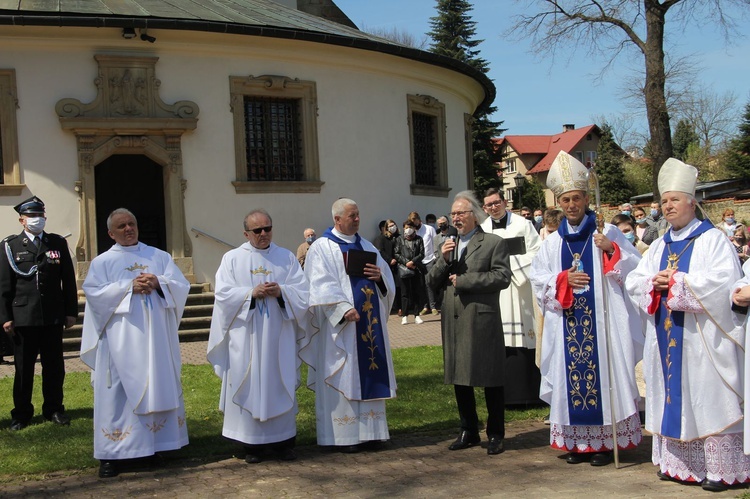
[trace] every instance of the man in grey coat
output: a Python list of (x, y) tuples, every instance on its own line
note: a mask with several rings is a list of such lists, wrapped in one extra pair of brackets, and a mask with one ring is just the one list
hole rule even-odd
[(450, 215), (458, 232), (458, 239), (449, 238), (441, 245), (439, 257), (427, 276), (427, 284), (436, 290), (446, 284), (441, 313), (445, 384), (453, 384), (461, 423), (461, 431), (456, 441), (449, 446), (450, 451), (464, 449), (480, 443), (479, 424), (473, 387), (484, 387), (488, 413), (486, 432), (489, 440), (487, 454), (492, 455), (503, 452), (504, 426), (504, 364), (505, 348), (502, 330), (497, 327), (502, 324), (498, 294), (510, 284), (511, 276), (507, 246), (503, 239), (484, 233), (479, 224), (483, 214), (481, 206), (470, 190), (456, 194)]

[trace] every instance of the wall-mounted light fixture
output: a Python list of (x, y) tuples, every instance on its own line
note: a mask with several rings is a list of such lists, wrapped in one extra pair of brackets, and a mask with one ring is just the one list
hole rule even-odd
[(122, 35), (123, 38), (128, 39), (132, 39), (136, 37), (136, 33), (134, 28), (129, 28), (125, 27), (127, 28), (123, 28)]
[(140, 39), (144, 41), (146, 41), (150, 43), (154, 43), (156, 40), (156, 38), (147, 34), (147, 30), (145, 29), (141, 29), (140, 32)]

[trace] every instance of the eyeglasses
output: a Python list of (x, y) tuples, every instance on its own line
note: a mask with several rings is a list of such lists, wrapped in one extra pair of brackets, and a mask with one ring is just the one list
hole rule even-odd
[(483, 206), (487, 208), (492, 208), (501, 205), (503, 201), (495, 201), (493, 202), (487, 203)]
[(261, 227), (253, 229), (248, 229), (248, 231), (252, 232), (255, 234), (261, 234), (261, 232), (265, 231), (266, 233), (270, 233), (272, 229), (272, 226), (267, 226), (265, 227)]
[(456, 217), (461, 217), (466, 215), (473, 212), (471, 211), (473, 210), (465, 210), (463, 211), (457, 211), (449, 213), (450, 216), (455, 218)]

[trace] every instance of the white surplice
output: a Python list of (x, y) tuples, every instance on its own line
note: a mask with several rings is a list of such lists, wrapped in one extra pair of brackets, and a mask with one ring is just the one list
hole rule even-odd
[[(310, 283), (310, 305), (313, 316), (310, 330), (300, 351), (301, 359), (309, 365), (308, 386), (316, 392), (317, 441), (319, 445), (353, 445), (372, 440), (387, 440), (389, 436), (384, 399), (362, 401), (355, 323), (340, 323), (345, 313), (355, 305), (349, 277), (346, 272), (340, 246), (326, 237), (320, 237), (313, 243), (308, 252), (304, 271)], [(378, 251), (368, 240), (360, 239), (363, 250), (377, 253), (377, 262), (387, 293), (381, 293), (378, 287), (379, 311), (384, 339), (391, 399), (396, 396), (396, 385), (387, 330), (387, 321), (394, 297), (395, 287), (389, 265), (383, 260)], [(334, 234), (342, 240), (353, 242), (356, 236), (346, 236), (334, 230)]]
[(534, 297), (529, 278), (532, 260), (539, 251), (541, 241), (531, 222), (523, 217), (507, 212), (508, 223), (505, 229), (492, 229), (492, 220), (489, 216), (481, 225), (482, 229), (487, 233), (495, 234), (503, 238), (523, 237), (526, 245), (526, 254), (510, 255), (509, 259), (512, 273), (511, 285), (500, 292), (500, 306), (502, 317), (502, 327), (506, 347), (514, 347), (536, 349), (536, 334), (537, 330), (535, 312), (533, 304)]
[[(304, 337), (302, 325), (308, 309), (308, 283), (295, 255), (273, 243), (266, 249), (256, 249), (249, 242), (225, 254), (216, 275), (215, 299), (207, 355), (216, 373), (222, 380), (219, 408), (224, 414), (223, 436), (251, 445), (280, 442), (296, 436), (296, 390), (299, 383), (299, 367), (301, 363), (297, 354), (297, 342)], [(263, 282), (276, 282), (280, 285), (283, 308), (278, 298), (252, 299), (252, 289)]]
[[(538, 253), (532, 263), (530, 278), (538, 304), (544, 315), (541, 360), (541, 375), (540, 398), (550, 405), (550, 439), (552, 447), (575, 452), (595, 452), (613, 449), (611, 417), (609, 362), (607, 351), (608, 335), (615, 381), (614, 413), (617, 423), (618, 448), (635, 447), (642, 439), (637, 406), (639, 395), (634, 372), (635, 364), (639, 360), (643, 338), (641, 323), (624, 294), (624, 278), (637, 264), (641, 256), (616, 227), (605, 223), (604, 234), (619, 247), (620, 258), (603, 280), (601, 251), (594, 246), (593, 234), (588, 242), (593, 248), (593, 264), (599, 271), (589, 272), (591, 286), (595, 292), (596, 322), (596, 346), (599, 358), (598, 374), (601, 385), (599, 400), (603, 418), (603, 425), (571, 425), (569, 410), (566, 357), (566, 330), (562, 305), (557, 298), (557, 277), (563, 270), (561, 260), (562, 251), (568, 251), (565, 241), (557, 231), (543, 239)], [(607, 297), (603, 296), (606, 286)], [(604, 299), (608, 305), (605, 311)]]
[[(188, 438), (181, 382), (181, 358), (177, 332), (189, 290), (189, 284), (169, 255), (165, 252), (141, 243), (126, 247), (116, 244), (93, 260), (83, 286), (86, 302), (81, 349), (81, 360), (93, 369), (92, 378), (94, 389), (94, 458), (106, 460), (150, 456), (156, 452), (180, 448), (188, 443)], [(161, 288), (161, 295), (155, 291), (147, 295), (132, 293), (132, 280), (142, 272), (157, 275)]]
[[(626, 279), (627, 293), (647, 320), (643, 367), (646, 386), (646, 429), (654, 434), (653, 462), (665, 473), (681, 480), (700, 481), (706, 478), (734, 483), (749, 481), (750, 462), (742, 452), (744, 332), (734, 321), (728, 298), (730, 287), (741, 277), (739, 262), (732, 245), (720, 231), (712, 228), (701, 235), (694, 242), (688, 272), (674, 272), (668, 305), (671, 310), (685, 312), (682, 354), (681, 385), (682, 395), (680, 437), (676, 439), (661, 435), (666, 393), (654, 315), (647, 312), (652, 300), (652, 279), (661, 269), (662, 254), (667, 250), (663, 237), (654, 241), (638, 266)], [(699, 226), (699, 221), (695, 219), (680, 231), (670, 231), (675, 241), (683, 240)]]
[[(737, 289), (750, 286), (750, 260), (747, 260), (742, 267), (743, 276), (730, 288), (730, 308), (731, 306), (731, 294)], [(746, 352), (744, 360), (744, 389), (743, 396), (746, 401), (750, 396), (750, 360), (750, 353)], [(734, 313), (735, 325), (744, 328), (744, 336), (746, 339), (750, 331), (750, 324), (747, 313)], [(744, 417), (744, 453), (750, 456), (750, 417)]]

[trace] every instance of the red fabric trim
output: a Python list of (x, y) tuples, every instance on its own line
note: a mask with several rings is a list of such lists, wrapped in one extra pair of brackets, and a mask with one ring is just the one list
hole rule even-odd
[(653, 315), (658, 310), (660, 302), (661, 296), (661, 292), (657, 291), (657, 290), (652, 288), (650, 293), (651, 297), (651, 302), (648, 307), (647, 311), (649, 315)]
[(573, 289), (568, 282), (568, 269), (558, 274), (556, 282), (556, 298), (561, 305), (563, 309), (567, 309), (571, 307), (573, 303)]
[(614, 248), (613, 253), (611, 257), (605, 252), (603, 254), (603, 271), (604, 275), (605, 275), (613, 270), (616, 263), (620, 261), (621, 257), (621, 252), (619, 247), (616, 243), (612, 242)]

